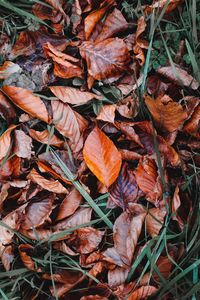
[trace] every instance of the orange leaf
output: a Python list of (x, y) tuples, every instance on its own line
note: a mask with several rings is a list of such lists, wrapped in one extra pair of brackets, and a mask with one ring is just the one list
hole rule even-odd
[(46, 179), (42, 176), (34, 169), (33, 168), (27, 177), (27, 178), (41, 186), (42, 188), (47, 190), (51, 192), (58, 193), (68, 193), (67, 189), (64, 187), (63, 186), (59, 181), (55, 180), (48, 180)]
[(130, 55), (127, 47), (125, 43), (122, 39), (116, 38), (110, 38), (103, 41), (97, 42), (94, 43), (90, 41), (82, 43), (80, 47), (80, 53), (82, 57), (86, 60), (87, 64), (88, 72), (90, 76), (97, 80), (106, 80), (106, 82), (111, 82), (115, 81), (120, 78), (127, 69), (130, 62)]
[(41, 120), (47, 123), (49, 123), (49, 118), (47, 110), (44, 104), (40, 98), (36, 96), (30, 91), (23, 88), (12, 86), (4, 86), (2, 89), (12, 101), (14, 104), (32, 116)]
[(171, 12), (179, 5), (184, 1), (182, 0), (170, 0), (169, 3), (168, 0), (157, 0), (152, 2), (154, 3), (151, 5), (146, 5), (144, 9), (144, 12), (148, 14), (150, 14), (153, 10), (158, 9), (160, 12), (163, 9), (166, 4), (168, 2), (167, 8), (166, 6), (166, 8), (165, 13), (169, 13)]
[(155, 205), (157, 205), (162, 196), (162, 187), (158, 177), (158, 173), (156, 165), (154, 160), (145, 156), (140, 160), (135, 173), (136, 179), (136, 181), (139, 187), (146, 195), (147, 200), (151, 202)]
[(84, 159), (88, 167), (100, 181), (108, 187), (116, 180), (120, 170), (121, 166), (121, 156), (119, 152), (113, 143), (101, 130), (96, 127), (89, 135), (86, 141), (84, 146), (83, 153)]
[(5, 157), (9, 150), (11, 143), (11, 133), (14, 128), (16, 128), (16, 126), (15, 125), (11, 125), (0, 137), (0, 160)]
[(164, 223), (164, 219), (166, 214), (166, 209), (163, 207), (159, 208), (153, 208), (149, 210), (149, 212), (146, 217), (146, 224), (147, 230), (150, 235), (152, 238), (156, 237), (159, 233)]
[(106, 121), (104, 122), (114, 123), (115, 115), (116, 105), (114, 104), (110, 105), (104, 105), (102, 106), (96, 119)]
[(58, 147), (62, 147), (64, 143), (64, 142), (55, 135), (51, 135), (49, 131), (47, 130), (39, 131), (33, 130), (35, 129), (30, 129), (29, 132), (29, 134), (32, 138), (41, 143), (46, 144), (52, 145)]
[(169, 132), (172, 132), (178, 130), (182, 125), (184, 121), (187, 117), (187, 114), (183, 109), (181, 105), (175, 102), (168, 96), (167, 95), (161, 96), (154, 100), (150, 97), (146, 95), (145, 98), (145, 102), (152, 116), (156, 123), (160, 128)]
[(32, 139), (21, 130), (15, 130), (15, 143), (14, 152), (18, 157), (30, 159), (31, 157), (32, 152), (31, 151), (32, 143)]
[(128, 298), (128, 300), (143, 300), (148, 299), (148, 297), (155, 293), (158, 289), (153, 286), (143, 286), (137, 289), (132, 293), (131, 294)]
[(10, 124), (16, 116), (16, 115), (15, 111), (13, 107), (6, 98), (3, 94), (4, 93), (0, 92), (0, 112), (2, 117)]
[(89, 102), (90, 100), (95, 99), (101, 100), (102, 98), (102, 97), (90, 92), (83, 92), (78, 89), (72, 88), (74, 87), (58, 86), (51, 86), (53, 87), (49, 87), (52, 93), (62, 101), (62, 102), (72, 104), (83, 104)]
[(70, 216), (71, 215), (73, 214), (80, 205), (82, 200), (82, 197), (80, 193), (74, 188), (73, 188), (70, 193), (71, 194), (67, 195), (60, 205), (56, 220), (58, 221)]
[(193, 113), (191, 117), (186, 123), (183, 128), (183, 131), (197, 138), (198, 139), (200, 139), (200, 129), (199, 131), (200, 125), (199, 127), (200, 119), (200, 106), (198, 106)]
[(0, 79), (5, 79), (7, 78), (14, 73), (16, 73), (20, 71), (21, 69), (18, 64), (16, 64), (10, 61), (5, 61), (3, 65), (0, 68)]
[(20, 257), (25, 267), (30, 270), (35, 271), (42, 271), (39, 269), (37, 270), (34, 262), (31, 257), (32, 256), (30, 256), (33, 251), (34, 248), (31, 245), (27, 244), (21, 244), (18, 248)]

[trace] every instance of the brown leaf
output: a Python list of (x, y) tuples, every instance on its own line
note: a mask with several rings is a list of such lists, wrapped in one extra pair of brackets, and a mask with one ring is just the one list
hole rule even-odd
[(6, 271), (9, 271), (10, 270), (10, 266), (14, 259), (14, 255), (12, 246), (6, 246), (2, 253), (1, 257), (1, 261)]
[(42, 188), (51, 192), (58, 193), (63, 193), (65, 194), (69, 192), (67, 190), (59, 181), (55, 180), (50, 180), (46, 179), (42, 176), (34, 169), (33, 168), (27, 177), (27, 178), (41, 186)]
[(125, 283), (126, 280), (130, 270), (129, 269), (125, 269), (121, 267), (116, 267), (115, 269), (111, 270), (108, 271), (108, 282), (109, 286), (114, 287), (116, 287), (124, 283)]
[(31, 259), (31, 255), (32, 253), (34, 248), (31, 245), (27, 244), (21, 244), (18, 248), (20, 257), (23, 263), (26, 268), (32, 271), (35, 271), (40, 272), (41, 270), (36, 268), (35, 264), (32, 258)]
[(62, 14), (66, 21), (67, 19), (67, 22), (69, 17), (65, 14), (65, 13), (62, 6), (63, 5), (63, 1), (61, 0), (47, 0), (45, 1), (53, 7), (53, 8), (61, 13), (62, 13)]
[(86, 103), (92, 100), (93, 99), (101, 100), (102, 98), (102, 97), (90, 92), (83, 92), (78, 89), (72, 88), (74, 87), (58, 86), (51, 86), (53, 87), (49, 87), (52, 93), (62, 101), (62, 102), (71, 104), (75, 104), (77, 105)]
[(106, 122), (113, 123), (114, 123), (115, 115), (116, 105), (114, 104), (110, 105), (104, 105), (102, 106), (96, 119), (98, 120), (102, 120)]
[(23, 110), (32, 116), (41, 120), (47, 123), (49, 123), (49, 118), (47, 110), (44, 104), (40, 98), (36, 96), (30, 91), (19, 87), (11, 86), (3, 86), (3, 90), (16, 106)]
[(36, 49), (35, 43), (31, 35), (26, 31), (21, 31), (16, 42), (12, 48), (11, 53), (9, 53), (9, 57), (11, 60), (17, 57), (18, 56), (24, 55), (27, 56), (34, 54), (34, 53)]
[(82, 57), (86, 60), (88, 72), (90, 76), (97, 80), (106, 80), (110, 83), (120, 78), (125, 71), (126, 71), (130, 61), (130, 55), (125, 43), (122, 39), (116, 38), (111, 38), (95, 43), (90, 41), (82, 43), (80, 47), (80, 53)]
[[(128, 169), (127, 164), (123, 164), (120, 172), (116, 182), (113, 185), (110, 191), (110, 194), (108, 199), (109, 203), (113, 201), (118, 206), (119, 206), (124, 210), (126, 209), (129, 202), (133, 202), (136, 200), (138, 193), (138, 187), (136, 182), (135, 177), (132, 171)], [(107, 207), (109, 208), (108, 204)]]
[(68, 138), (69, 138), (70, 142), (70, 146), (72, 147), (72, 150), (76, 148), (77, 145), (80, 141), (81, 134), (79, 124), (77, 117), (75, 113), (68, 104), (64, 104), (60, 101), (52, 101), (51, 106), (52, 104), (53, 120), (53, 121), (57, 130), (63, 135)]
[(95, 40), (97, 42), (101, 41), (114, 36), (118, 33), (127, 29), (128, 28), (128, 24), (122, 13), (117, 8), (113, 8), (115, 9), (108, 15), (106, 19), (103, 23), (103, 25), (102, 29), (100, 33)]
[(178, 5), (179, 5), (184, 1), (182, 0), (170, 0), (169, 2), (166, 0), (158, 0), (154, 1), (152, 5), (146, 5), (144, 8), (144, 12), (148, 14), (152, 13), (153, 10), (158, 9), (160, 12), (163, 9), (167, 2), (167, 4), (168, 4), (166, 8), (165, 13), (169, 13), (176, 9)]
[(33, 14), (39, 18), (39, 19), (44, 20), (49, 20), (54, 23), (50, 25), (52, 26), (52, 25), (62, 21), (62, 14), (58, 11), (52, 8), (52, 9), (42, 4), (38, 3), (37, 3), (32, 6), (32, 10)]
[(31, 158), (32, 150), (31, 152), (32, 143), (32, 139), (21, 130), (15, 130), (15, 143), (14, 152), (18, 157), (30, 159)]
[(9, 124), (15, 119), (16, 115), (15, 111), (13, 107), (6, 98), (0, 90), (0, 114)]
[[(199, 83), (190, 75), (184, 70), (177, 66), (175, 67), (169, 66), (167, 67), (161, 67), (156, 70), (157, 73), (165, 77), (174, 83), (178, 84), (179, 85), (181, 84), (187, 87), (189, 87), (195, 90), (198, 89), (199, 85)], [(175, 68), (175, 72), (174, 70)]]
[(53, 134), (52, 136), (51, 134), (48, 130), (38, 131), (37, 131), (33, 129), (29, 129), (29, 135), (34, 139), (39, 142), (43, 144), (46, 144), (58, 147), (62, 147), (64, 143), (64, 141), (63, 141), (55, 135)]
[(87, 40), (89, 39), (97, 24), (103, 17), (107, 11), (115, 2), (114, 0), (106, 0), (100, 5), (102, 6), (98, 9), (92, 12), (85, 18), (84, 23), (84, 27), (86, 41)]
[(187, 118), (187, 114), (183, 109), (181, 105), (175, 102), (168, 96), (167, 95), (161, 96), (154, 100), (150, 97), (146, 95), (145, 98), (145, 102), (158, 127), (169, 132), (172, 132), (178, 130), (182, 125), (184, 121)]
[(133, 48), (133, 50), (135, 54), (136, 58), (139, 62), (140, 65), (143, 66), (145, 62), (145, 56), (143, 50), (144, 49), (148, 49), (148, 42), (140, 39), (141, 34), (144, 32), (147, 24), (146, 23), (144, 16), (141, 16), (138, 20), (137, 25), (136, 38), (136, 42)]
[(86, 228), (81, 228), (74, 231), (70, 238), (69, 237), (68, 243), (78, 252), (82, 254), (87, 254), (92, 252), (97, 248), (101, 241), (104, 234), (104, 232), (91, 227), (84, 227)]
[(146, 225), (147, 231), (153, 239), (155, 237), (159, 234), (161, 228), (162, 228), (164, 223), (164, 219), (166, 215), (166, 211), (165, 207), (160, 207), (162, 208), (153, 208), (148, 211), (149, 212), (146, 217), (145, 222), (146, 220)]
[(10, 61), (5, 61), (3, 65), (1, 66), (0, 67), (0, 79), (5, 79), (7, 78), (14, 73), (16, 73), (20, 71), (21, 69), (18, 64), (16, 64)]
[(11, 134), (12, 130), (17, 126), (14, 125), (10, 125), (8, 129), (0, 136), (0, 160), (5, 157), (9, 150), (11, 145)]
[(21, 227), (24, 230), (28, 230), (34, 228), (36, 228), (43, 224), (49, 217), (51, 213), (53, 208), (52, 203), (52, 199), (50, 198), (46, 198), (39, 202), (32, 202), (28, 205), (26, 209), (26, 213), (24, 217), (24, 221), (22, 222)]
[(83, 153), (84, 159), (88, 167), (100, 181), (108, 187), (115, 181), (119, 173), (121, 165), (121, 156), (117, 149), (113, 143), (101, 130), (96, 127), (89, 135), (86, 141), (84, 146)]
[(102, 253), (103, 257), (103, 261), (110, 262), (108, 263), (114, 264), (121, 267), (127, 268), (127, 265), (123, 262), (121, 257), (115, 248), (116, 247), (111, 247), (113, 248), (109, 248)]
[(131, 294), (128, 298), (128, 300), (142, 300), (149, 299), (147, 298), (159, 290), (153, 286), (143, 286), (137, 289), (133, 292)]
[(120, 150), (121, 155), (123, 160), (131, 161), (138, 160), (141, 158), (141, 155), (136, 152), (131, 151), (124, 149), (122, 150)]
[(19, 229), (19, 230), (21, 234), (22, 234), (26, 237), (32, 240), (36, 240), (39, 241), (44, 240), (48, 241), (49, 239), (52, 235), (52, 231), (47, 229), (41, 229), (39, 228), (35, 229), (35, 228), (32, 230), (26, 230), (22, 228)]
[(73, 57), (62, 52), (58, 50), (49, 43), (48, 43), (43, 46), (43, 48), (46, 55), (46, 56), (52, 59), (54, 63), (54, 74), (59, 77), (68, 79), (69, 78), (78, 77), (82, 78), (83, 69), (79, 66), (80, 62), (79, 59)]
[(62, 202), (59, 208), (56, 220), (59, 221), (63, 219), (72, 215), (77, 209), (80, 205), (82, 200), (82, 196), (81, 195), (77, 190), (78, 189), (73, 188), (69, 194), (69, 195), (66, 196)]
[(95, 295), (91, 295), (87, 296), (84, 296), (79, 299), (81, 300), (108, 300), (108, 298), (103, 296)]
[(139, 213), (139, 214), (132, 217), (129, 213), (125, 212), (124, 212), (117, 218), (114, 224), (113, 233), (114, 245), (118, 253), (120, 254), (121, 258), (126, 265), (130, 267), (132, 260), (133, 256), (138, 239), (140, 235), (144, 219), (145, 219), (145, 213), (143, 212)]
[(135, 95), (134, 95), (123, 99), (117, 103), (117, 110), (121, 116), (131, 119), (137, 115), (139, 110), (139, 101), (137, 96)]
[(125, 134), (127, 139), (132, 141), (139, 145), (139, 146), (143, 148), (143, 145), (140, 140), (139, 135), (135, 132), (134, 128), (129, 125), (128, 123), (122, 122), (117, 122), (115, 123), (117, 127), (118, 128), (119, 128), (123, 134)]
[(185, 124), (183, 128), (183, 131), (193, 136), (198, 139), (200, 139), (200, 125), (199, 127), (200, 119), (200, 105), (197, 107), (196, 107), (191, 117)]
[(154, 160), (145, 156), (140, 160), (135, 173), (136, 179), (136, 181), (139, 187), (146, 195), (146, 199), (151, 202), (155, 205), (157, 205), (162, 196), (162, 187), (158, 177), (158, 173), (156, 165)]
[(58, 224), (54, 226), (54, 229), (55, 231), (60, 230), (64, 230), (70, 228), (71, 228), (82, 225), (83, 224), (90, 222), (91, 218), (92, 210), (91, 208), (81, 208), (77, 210), (73, 215), (62, 221), (58, 222)]

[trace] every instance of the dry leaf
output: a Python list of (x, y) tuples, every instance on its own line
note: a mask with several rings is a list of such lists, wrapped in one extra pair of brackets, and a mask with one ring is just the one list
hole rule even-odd
[(90, 41), (82, 43), (80, 47), (80, 53), (82, 57), (86, 60), (88, 72), (91, 77), (97, 80), (105, 80), (108, 82), (112, 82), (120, 78), (127, 69), (130, 61), (130, 55), (127, 47), (125, 43), (122, 39), (116, 38), (110, 38), (103, 41), (97, 42), (99, 43), (94, 43)]
[(148, 42), (140, 39), (141, 34), (144, 32), (147, 25), (145, 20), (144, 16), (141, 16), (138, 20), (137, 25), (136, 38), (136, 42), (133, 48), (133, 50), (135, 54), (136, 59), (138, 60), (140, 65), (143, 66), (145, 62), (145, 56), (143, 50), (144, 49), (148, 49)]
[(89, 135), (86, 141), (84, 146), (83, 153), (84, 159), (88, 167), (100, 181), (108, 187), (115, 181), (119, 173), (121, 165), (121, 156), (117, 149), (113, 143), (101, 130), (96, 127)]
[(6, 271), (9, 271), (10, 269), (11, 263), (12, 263), (14, 259), (14, 255), (12, 246), (10, 245), (11, 246), (6, 246), (1, 255), (1, 261)]
[(128, 298), (128, 300), (142, 300), (149, 299), (147, 298), (157, 292), (158, 289), (153, 286), (143, 286), (137, 289), (133, 292), (131, 294)]
[(21, 69), (19, 65), (14, 63), (10, 61), (5, 61), (3, 65), (0, 68), (0, 79), (6, 79), (11, 75), (14, 73), (18, 73)]
[(44, 104), (40, 98), (36, 96), (30, 91), (19, 87), (9, 86), (3, 86), (3, 90), (6, 94), (12, 101), (14, 104), (32, 116), (41, 120), (47, 123), (49, 123), (49, 118), (47, 110)]
[(15, 143), (14, 152), (18, 157), (30, 159), (31, 158), (32, 150), (31, 152), (32, 143), (32, 139), (21, 130), (15, 130)]
[(90, 92), (83, 92), (78, 89), (72, 88), (74, 87), (58, 86), (53, 86), (51, 87), (50, 88), (51, 92), (63, 102), (65, 103), (74, 104), (78, 105), (86, 103), (92, 100), (93, 99), (101, 100), (102, 98), (102, 97)]
[(58, 147), (62, 147), (64, 143), (64, 141), (63, 141), (55, 135), (54, 134), (52, 135), (48, 130), (38, 131), (37, 131), (33, 129), (29, 129), (29, 134), (32, 138), (41, 143), (44, 144), (50, 145)]
[(96, 119), (98, 120), (102, 120), (106, 122), (113, 123), (114, 123), (115, 115), (116, 105), (114, 104), (110, 105), (103, 105), (100, 110)]
[(146, 95), (145, 98), (145, 102), (158, 127), (168, 132), (173, 132), (179, 129), (182, 125), (184, 121), (187, 117), (187, 114), (183, 109), (181, 105), (175, 102), (168, 96), (167, 95), (161, 96), (154, 100), (150, 97)]
[(32, 271), (36, 271), (38, 272), (42, 271), (40, 269), (36, 269), (35, 263), (34, 262), (31, 257), (31, 253), (32, 253), (34, 248), (29, 244), (21, 244), (18, 248), (20, 257), (23, 263), (26, 268)]
[(81, 195), (77, 190), (78, 189), (73, 188), (69, 194), (69, 195), (66, 196), (60, 205), (59, 208), (56, 220), (59, 221), (63, 219), (72, 215), (77, 209), (80, 205), (82, 200), (82, 196)]
[(146, 5), (144, 8), (144, 12), (148, 14), (152, 13), (155, 9), (160, 9), (158, 10), (162, 11), (166, 4), (166, 3), (168, 4), (166, 8), (165, 13), (169, 13), (176, 9), (178, 5), (179, 5), (184, 1), (182, 0), (169, 0), (171, 1), (165, 0), (155, 0), (152, 5)]
[(126, 280), (128, 276), (130, 270), (129, 269), (125, 269), (121, 267), (116, 267), (115, 269), (111, 270), (108, 271), (108, 282), (109, 286), (114, 287), (116, 287), (124, 283), (125, 283)]
[[(108, 202), (109, 204), (113, 202), (118, 206), (119, 206), (124, 210), (126, 209), (128, 204), (131, 202), (137, 201), (136, 200), (138, 193), (138, 187), (136, 182), (135, 177), (132, 171), (128, 169), (127, 164), (123, 164), (120, 172), (118, 177), (116, 181), (113, 185), (110, 191), (110, 196), (109, 194)], [(109, 209), (110, 207), (111, 206), (107, 205)]]
[(1, 117), (3, 117), (7, 122), (9, 124), (15, 119), (16, 115), (15, 111), (13, 107), (6, 98), (0, 90), (0, 113)]
[(67, 190), (59, 181), (50, 179), (51, 180), (46, 179), (42, 176), (34, 169), (33, 168), (29, 174), (28, 174), (27, 178), (41, 186), (42, 188), (51, 192), (58, 193), (63, 193), (65, 194), (69, 192)]
[(0, 136), (0, 160), (6, 156), (7, 155), (11, 145), (11, 133), (16, 126), (14, 125), (10, 125), (8, 129)]
[(159, 233), (164, 224), (164, 219), (166, 215), (166, 209), (163, 207), (159, 208), (153, 208), (149, 210), (145, 220), (146, 224), (147, 231), (150, 235), (152, 238), (156, 237)]
[(200, 139), (200, 125), (199, 127), (200, 119), (200, 106), (196, 107), (190, 119), (184, 124), (183, 131), (193, 136), (198, 139)]

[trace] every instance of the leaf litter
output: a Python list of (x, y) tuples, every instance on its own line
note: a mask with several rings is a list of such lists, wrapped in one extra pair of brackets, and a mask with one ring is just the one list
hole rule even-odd
[[(172, 277), (179, 263), (189, 247), (180, 237), (187, 227), (192, 228), (195, 222), (192, 212), (195, 208), (194, 191), (199, 178), (200, 99), (198, 92), (199, 84), (188, 66), (174, 64), (169, 54), (169, 62), (155, 70), (148, 69), (149, 50), (151, 46), (148, 38), (152, 33), (152, 20), (156, 17), (158, 22), (161, 15), (169, 21), (184, 8), (184, 1), (151, 1), (137, 9), (136, 15), (132, 20), (123, 8), (128, 2), (110, 0), (98, 1), (88, 0), (78, 1), (46, 0), (32, 5), (31, 10), (34, 16), (50, 25), (39, 24), (35, 31), (26, 29), (19, 32), (13, 45), (9, 32), (1, 34), (8, 46), (0, 48), (3, 57), (0, 68), (1, 89), (0, 94), (0, 122), (1, 126), (0, 145), (0, 256), (2, 273), (9, 274), (22, 268), (31, 273), (32, 282), (27, 277), (19, 278), (20, 289), (15, 288), (21, 299), (26, 299), (26, 295), (32, 299), (58, 299), (103, 300), (116, 299), (123, 300), (162, 299), (175, 299), (176, 292), (168, 290), (162, 295), (163, 287)], [(144, 83), (144, 73), (147, 72), (146, 92), (141, 94), (140, 88)], [(173, 241), (173, 235), (180, 238)], [(195, 167), (195, 177), (191, 172)], [(12, 280), (17, 275), (10, 275)]]

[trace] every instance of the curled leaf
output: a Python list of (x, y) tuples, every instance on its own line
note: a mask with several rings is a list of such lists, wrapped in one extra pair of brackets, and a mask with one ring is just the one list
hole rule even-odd
[(32, 271), (42, 271), (39, 269), (37, 270), (37, 269), (33, 260), (31, 257), (31, 253), (32, 253), (34, 248), (29, 244), (21, 244), (18, 248), (20, 257), (23, 263), (26, 268)]
[(11, 134), (12, 130), (16, 127), (15, 125), (11, 125), (0, 137), (0, 160), (5, 157), (9, 150), (11, 145)]
[(110, 105), (104, 105), (102, 106), (96, 119), (106, 121), (104, 122), (114, 123), (115, 115), (116, 105), (114, 104)]
[(47, 110), (44, 104), (40, 98), (36, 96), (30, 91), (23, 88), (12, 86), (4, 86), (2, 89), (6, 94), (12, 101), (14, 104), (32, 116), (41, 120), (47, 123), (49, 123), (49, 118)]
[(143, 286), (137, 289), (129, 295), (128, 300), (142, 300), (149, 299), (147, 298), (157, 292), (158, 289), (153, 286)]
[(52, 136), (51, 133), (47, 130), (39, 131), (33, 130), (35, 129), (30, 129), (29, 132), (29, 134), (32, 138), (41, 143), (50, 145), (58, 147), (62, 147), (64, 143), (64, 142), (55, 135), (53, 134)]
[(146, 227), (148, 232), (151, 236), (153, 238), (158, 235), (164, 223), (164, 219), (166, 214), (166, 210), (163, 206), (162, 208), (153, 208), (149, 210), (149, 212), (146, 217)]
[(16, 115), (15, 111), (13, 107), (6, 98), (3, 94), (4, 93), (0, 92), (0, 115), (10, 124), (16, 116)]
[(119, 173), (121, 165), (121, 156), (117, 149), (113, 143), (101, 130), (96, 127), (89, 135), (86, 141), (84, 146), (83, 153), (84, 159), (88, 167), (100, 181), (108, 187), (115, 181)]

